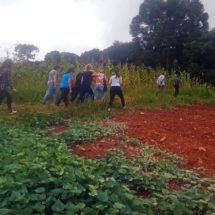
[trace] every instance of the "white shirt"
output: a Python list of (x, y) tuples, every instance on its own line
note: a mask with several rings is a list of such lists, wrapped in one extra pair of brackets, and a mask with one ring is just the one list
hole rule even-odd
[(160, 75), (157, 80), (157, 84), (161, 85), (161, 86), (165, 85), (165, 76), (164, 75)]
[(120, 80), (122, 80), (122, 79), (121, 75), (118, 79), (118, 77), (115, 76), (117, 75), (113, 75), (113, 77), (112, 75), (110, 79), (111, 81), (111, 86), (120, 86)]

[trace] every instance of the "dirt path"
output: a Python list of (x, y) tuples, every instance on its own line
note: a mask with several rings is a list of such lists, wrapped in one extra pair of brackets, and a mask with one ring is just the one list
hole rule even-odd
[[(111, 119), (116, 122), (124, 122), (127, 126), (125, 133), (128, 137), (138, 138), (141, 142), (150, 144), (157, 148), (173, 153), (185, 158), (187, 163), (186, 168), (190, 169), (194, 167), (203, 167), (208, 169), (207, 176), (215, 175), (215, 106), (211, 105), (203, 105), (199, 104), (197, 105), (176, 107), (172, 109), (152, 109), (154, 110), (143, 109), (137, 110), (132, 113), (117, 114)], [(123, 146), (123, 147), (127, 154), (137, 153), (136, 152), (135, 148), (126, 146), (121, 142), (113, 145), (114, 139), (108, 138), (110, 139), (100, 139), (91, 144), (85, 144), (81, 145), (81, 148), (75, 147), (73, 149), (76, 154), (85, 156), (91, 158), (103, 155), (107, 149)]]

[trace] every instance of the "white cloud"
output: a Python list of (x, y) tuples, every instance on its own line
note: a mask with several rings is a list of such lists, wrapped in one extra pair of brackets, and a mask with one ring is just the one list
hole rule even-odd
[[(139, 7), (143, 0), (6, 0), (0, 0), (0, 18), (1, 22), (0, 51), (0, 56), (5, 56), (5, 50), (7, 49), (12, 52), (16, 43), (24, 43), (33, 44), (39, 47), (40, 51), (37, 55), (37, 59), (42, 60), (45, 54), (53, 50), (73, 52), (80, 55), (83, 52), (95, 48), (104, 49), (111, 45), (115, 40), (126, 41), (130, 41), (131, 37), (129, 33), (129, 25), (133, 17), (138, 14)], [(210, 26), (215, 28), (215, 17), (212, 10), (215, 3), (211, 3), (211, 0), (202, 0), (206, 10), (210, 16)]]

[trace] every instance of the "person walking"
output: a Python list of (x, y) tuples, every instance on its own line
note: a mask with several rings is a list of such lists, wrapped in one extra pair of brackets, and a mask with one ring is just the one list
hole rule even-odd
[(48, 83), (48, 89), (42, 101), (42, 104), (45, 104), (47, 100), (50, 96), (51, 95), (53, 95), (53, 101), (56, 105), (57, 99), (57, 89), (56, 91), (58, 77), (58, 73), (60, 69), (61, 68), (57, 65), (53, 68), (54, 69), (50, 71), (48, 80), (47, 85)]
[(95, 79), (95, 85), (94, 96), (94, 100), (96, 100), (98, 96), (99, 93), (101, 93), (101, 102), (105, 101), (104, 100), (105, 94), (105, 84), (108, 80), (105, 74), (104, 75), (104, 70), (102, 70), (96, 75), (98, 75)]
[(122, 77), (120, 76), (118, 67), (115, 67), (114, 70), (115, 75), (114, 75), (110, 78), (109, 83), (111, 85), (110, 92), (110, 99), (108, 107), (108, 111), (111, 111), (112, 104), (114, 100), (116, 94), (117, 95), (120, 97), (122, 106), (123, 106), (124, 109), (125, 107), (125, 103), (123, 94), (121, 89), (122, 81)]
[(80, 92), (81, 88), (81, 83), (82, 77), (84, 73), (85, 72), (79, 72), (76, 77), (75, 83), (73, 87), (72, 88), (71, 100), (70, 100), (72, 104), (74, 102)]
[(81, 88), (79, 97), (77, 101), (77, 104), (82, 103), (83, 103), (85, 98), (85, 94), (89, 94), (93, 102), (94, 100), (94, 94), (91, 88), (91, 83), (93, 78), (97, 76), (97, 75), (93, 69), (93, 66), (90, 64), (89, 64), (85, 67), (85, 71), (82, 77), (81, 82)]
[(164, 74), (166, 73), (162, 72), (161, 73), (157, 80), (158, 90), (156, 94), (156, 95), (161, 94), (163, 93), (165, 84), (165, 75)]
[(6, 59), (3, 63), (1, 67), (0, 68), (0, 105), (5, 97), (7, 98), (7, 106), (10, 114), (13, 114), (17, 112), (17, 111), (12, 110), (12, 97), (8, 90), (10, 87), (14, 92), (18, 92), (17, 91), (13, 86), (11, 82), (11, 73), (12, 63), (13, 63), (11, 59)]
[(64, 102), (66, 107), (67, 105), (68, 107), (69, 102), (68, 104), (68, 97), (67, 99), (69, 92), (71, 95), (72, 91), (72, 76), (74, 72), (74, 69), (73, 68), (69, 68), (63, 75), (61, 80), (60, 87), (61, 93), (60, 97), (57, 102), (56, 104), (58, 107), (63, 99)]
[(180, 76), (179, 73), (176, 77), (176, 78), (173, 79), (173, 82), (175, 90), (174, 97), (177, 97), (179, 95), (180, 81)]

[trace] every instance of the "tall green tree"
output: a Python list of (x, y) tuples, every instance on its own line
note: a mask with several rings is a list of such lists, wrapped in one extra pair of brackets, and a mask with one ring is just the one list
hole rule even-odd
[(17, 44), (15, 45), (15, 49), (14, 56), (15, 60), (20, 61), (25, 61), (34, 60), (36, 55), (35, 52), (39, 52), (39, 48), (36, 46), (32, 44)]
[(60, 61), (61, 63), (61, 55), (59, 51), (52, 51), (48, 53), (45, 55), (45, 61), (49, 63), (53, 62), (51, 63), (57, 63), (57, 65)]
[(79, 57), (79, 56), (73, 53), (66, 52), (62, 52), (61, 55), (61, 59), (64, 61), (74, 64), (75, 62)]
[(86, 63), (92, 62), (93, 63), (101, 63), (103, 61), (102, 56), (102, 51), (98, 49), (91, 49), (93, 50), (85, 51), (85, 52), (81, 54), (80, 58), (81, 62)]
[(143, 49), (149, 50), (153, 53), (155, 52), (160, 54), (161, 59), (165, 58), (165, 67), (170, 73), (172, 64), (174, 59), (181, 60), (182, 56), (183, 49), (185, 44), (199, 38), (202, 34), (208, 31), (208, 14), (204, 12), (204, 7), (200, 0), (145, 0), (140, 6), (138, 15), (134, 17), (130, 25), (130, 32), (137, 42), (138, 41)]
[(189, 73), (190, 73), (192, 78), (199, 78), (197, 79), (204, 81), (202, 82), (207, 82), (211, 84), (215, 85), (215, 29), (214, 29), (204, 35), (199, 39), (188, 44), (185, 48), (183, 52), (184, 57), (184, 61), (186, 64), (187, 69)]

